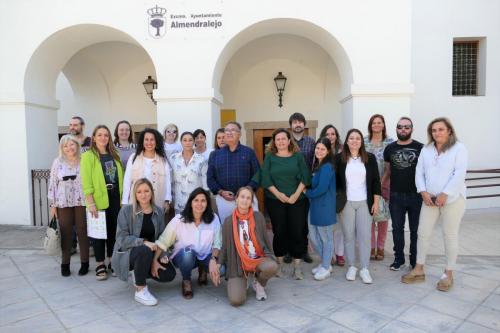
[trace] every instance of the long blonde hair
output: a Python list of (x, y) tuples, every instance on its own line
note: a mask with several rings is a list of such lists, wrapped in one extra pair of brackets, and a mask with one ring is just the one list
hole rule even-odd
[(150, 181), (146, 178), (141, 178), (137, 180), (136, 180), (133, 185), (133, 189), (131, 194), (132, 212), (132, 219), (134, 223), (135, 221), (136, 214), (139, 213), (138, 206), (140, 210), (140, 208), (139, 204), (137, 200), (136, 195), (137, 190), (140, 185), (145, 184), (149, 187), (151, 192), (151, 196), (150, 203), (153, 210), (154, 212), (154, 192), (153, 187)]
[(58, 147), (59, 153), (59, 157), (60, 161), (68, 162), (63, 150), (64, 146), (64, 145), (71, 141), (75, 143), (77, 148), (76, 153), (77, 160), (80, 161), (80, 157), (81, 153), (80, 148), (81, 150), (80, 144), (77, 139), (73, 135), (69, 134), (65, 134), (67, 135), (62, 136), (59, 143), (59, 149)]

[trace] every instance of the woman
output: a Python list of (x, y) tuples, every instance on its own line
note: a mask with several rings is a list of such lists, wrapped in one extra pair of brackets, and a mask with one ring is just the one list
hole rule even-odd
[(308, 198), (310, 202), (310, 213), (309, 236), (317, 254), (320, 256), (321, 262), (317, 267), (313, 268), (312, 272), (315, 280), (323, 280), (329, 277), (332, 271), (331, 262), (333, 254), (334, 241), (333, 236), (333, 227), (336, 223), (336, 180), (332, 150), (332, 146), (329, 139), (325, 138), (321, 138), (316, 142), (315, 149), (315, 161), (313, 165), (313, 175), (310, 189), (305, 190), (305, 194)]
[(273, 132), (269, 150), (265, 157), (259, 178), (259, 172), (254, 178), (255, 182), (260, 179), (261, 186), (265, 188), (265, 204), (270, 216), (274, 235), (273, 240), (273, 249), (278, 261), (279, 266), (278, 277), (284, 277), (284, 257), (288, 252), (294, 259), (294, 270), (293, 277), (298, 280), (303, 280), (301, 261), (307, 250), (307, 219), (308, 201), (302, 191), (310, 184), (310, 171), (294, 140), (291, 139), (291, 135), (285, 128), (279, 128)]
[[(364, 138), (364, 142), (367, 152), (372, 153), (376, 158), (379, 174), (379, 178), (382, 179), (384, 172), (384, 160), (383, 153), (385, 149), (394, 139), (387, 137), (386, 130), (385, 120), (383, 116), (379, 114), (375, 114), (369, 119), (368, 128), (369, 135)], [(388, 204), (384, 198), (380, 196), (378, 214), (373, 216), (373, 223), (371, 229), (371, 248), (370, 259), (379, 261), (384, 259), (384, 252), (385, 242), (387, 237), (388, 221), (390, 218), (390, 213)], [(382, 184), (384, 191), (389, 188), (389, 184)]]
[(219, 219), (213, 212), (211, 206), (209, 193), (201, 187), (195, 189), (190, 195), (184, 210), (170, 221), (165, 230), (156, 242), (158, 246), (153, 263), (152, 270), (156, 272), (160, 267), (158, 259), (163, 252), (173, 246), (173, 250), (171, 256), (163, 256), (159, 262), (165, 264), (171, 260), (180, 270), (182, 275), (182, 294), (184, 298), (189, 299), (193, 298), (193, 293), (191, 279), (191, 273), (194, 268), (198, 267), (198, 285), (207, 285), (207, 268), (212, 276), (216, 275), (218, 257), (221, 246), (221, 227)]
[(360, 276), (363, 282), (369, 284), (373, 282), (368, 269), (370, 254), (370, 233), (372, 221), (371, 215), (377, 215), (381, 192), (379, 174), (375, 156), (365, 150), (362, 133), (357, 129), (350, 129), (347, 134), (342, 152), (336, 156), (337, 190), (346, 191), (347, 201), (341, 213), (341, 221), (345, 240), (346, 258), (349, 268), (346, 275), (347, 281), (354, 281), (358, 270), (355, 266), (355, 248), (358, 244), (360, 267), (361, 265)]
[(146, 128), (140, 133), (135, 154), (130, 155), (125, 172), (123, 189), (122, 204), (128, 204), (131, 197), (130, 190), (135, 181), (141, 178), (147, 178), (153, 184), (155, 204), (166, 212), (168, 212), (172, 200), (171, 181), (170, 177), (171, 173), (170, 167), (165, 155), (161, 134), (156, 129)]
[(466, 148), (457, 138), (456, 133), (450, 121), (446, 118), (436, 118), (428, 125), (427, 130), (429, 142), (422, 150), (417, 163), (415, 180), (418, 192), (421, 194), (424, 204), (421, 209), (419, 222), (417, 246), (418, 250), (415, 268), (409, 273), (402, 277), (402, 283), (413, 283), (425, 280), (424, 266), (429, 243), (437, 220), (442, 220), (447, 263), (444, 273), (437, 284), (437, 289), (441, 291), (447, 291), (453, 286), (453, 270), (455, 269), (458, 252), (458, 236), (460, 224), (465, 211), (466, 197), (466, 190), (465, 179), (467, 167), (468, 155)]
[(236, 306), (242, 305), (246, 301), (247, 279), (250, 274), (254, 276), (252, 285), (255, 292), (257, 300), (267, 300), (267, 295), (264, 288), (270, 278), (276, 275), (278, 267), (266, 234), (266, 224), (264, 216), (257, 211), (253, 211), (252, 206), (254, 195), (252, 188), (247, 186), (239, 189), (235, 197), (236, 207), (231, 217), (226, 218), (222, 227), (222, 247), (218, 263), (218, 269), (213, 276), (213, 281), (216, 286), (221, 282), (219, 273), (221, 265), (226, 268), (225, 276), (228, 281), (227, 286), (228, 297), (231, 305)]
[(165, 229), (164, 214), (163, 210), (154, 204), (154, 193), (153, 186), (147, 178), (140, 178), (134, 184), (132, 195), (132, 204), (123, 205), (118, 216), (117, 235), (112, 260), (117, 274), (120, 279), (127, 282), (129, 271), (133, 269), (135, 290), (135, 300), (143, 305), (152, 306), (157, 304), (157, 300), (149, 291), (146, 282), (146, 278), (152, 278), (160, 282), (168, 282), (174, 280), (176, 273), (175, 268), (170, 264), (162, 265), (157, 271), (152, 271), (152, 261), (158, 246), (154, 243)]
[(204, 157), (194, 151), (194, 135), (190, 132), (185, 132), (181, 134), (182, 152), (172, 154), (170, 157), (170, 161), (172, 169), (174, 193), (174, 206), (176, 214), (180, 214), (184, 209), (188, 198), (190, 194), (195, 188), (200, 187), (208, 189), (206, 177), (208, 165)]
[(220, 128), (216, 131), (214, 139), (214, 146), (213, 144), (214, 150), (217, 150), (225, 146), (224, 137), (225, 139), (225, 130), (224, 128)]
[(182, 147), (180, 143), (178, 142), (177, 141), (179, 133), (178, 128), (176, 125), (171, 123), (171, 124), (166, 125), (166, 126), (163, 132), (164, 140), (164, 148), (167, 158), (168, 158), (173, 154), (181, 151)]
[(129, 122), (124, 120), (118, 122), (115, 128), (114, 135), (114, 144), (119, 153), (122, 164), (125, 167), (130, 156), (135, 150), (136, 146), (133, 141), (133, 133), (132, 128)]
[(207, 162), (211, 152), (214, 150), (212, 149), (207, 147), (206, 142), (206, 135), (203, 129), (198, 129), (193, 132), (193, 134), (195, 142), (195, 152), (203, 156)]
[(115, 241), (117, 217), (120, 209), (121, 194), (123, 187), (123, 170), (119, 155), (111, 141), (111, 131), (104, 125), (98, 125), (94, 130), (92, 136), (92, 143), (90, 149), (82, 154), (80, 165), (83, 191), (88, 212), (94, 217), (98, 218), (98, 211), (105, 211), (107, 239), (94, 239), (93, 243), (97, 267), (96, 268), (96, 280), (106, 280), (108, 276), (105, 264), (105, 258), (106, 252), (109, 259), (108, 268), (112, 275), (115, 275), (111, 265), (111, 258)]
[[(333, 225), (334, 249), (334, 255), (332, 258), (332, 265), (335, 264), (341, 267), (345, 265), (344, 250), (344, 238), (342, 230), (341, 223), (337, 223)], [(342, 151), (342, 142), (338, 131), (334, 125), (328, 124), (322, 130), (320, 134), (320, 138), (328, 138), (331, 144), (332, 155), (334, 156)], [(336, 220), (339, 221), (339, 214), (336, 214)]]
[(80, 246), (80, 257), (81, 265), (78, 275), (82, 276), (88, 274), (89, 264), (89, 243), (87, 235), (87, 229), (85, 217), (85, 209), (84, 196), (82, 191), (80, 171), (80, 145), (77, 139), (71, 135), (64, 135), (61, 139), (59, 145), (59, 155), (52, 164), (48, 186), (48, 197), (50, 205), (50, 220), (54, 216), (58, 218), (61, 236), (62, 259), (61, 268), (61, 275), (66, 277), (70, 275), (70, 263), (73, 234), (73, 228), (75, 228)]

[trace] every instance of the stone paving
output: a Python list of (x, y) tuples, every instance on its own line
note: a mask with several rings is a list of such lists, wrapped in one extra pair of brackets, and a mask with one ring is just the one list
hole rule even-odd
[[(393, 258), (389, 256), (382, 262), (372, 262), (370, 268), (374, 281), (373, 285), (365, 285), (358, 279), (352, 283), (345, 280), (346, 268), (335, 267), (333, 277), (321, 282), (314, 281), (309, 271), (314, 265), (304, 265), (306, 280), (296, 281), (290, 278), (270, 280), (267, 288), (268, 301), (256, 301), (254, 291), (249, 290), (247, 303), (237, 309), (229, 305), (224, 282), (219, 288), (194, 286), (195, 297), (191, 300), (184, 300), (180, 293), (180, 278), (168, 284), (150, 283), (150, 290), (160, 300), (156, 307), (145, 307), (133, 301), (133, 287), (115, 278), (102, 282), (96, 281), (93, 272), (81, 278), (76, 273), (79, 267), (78, 255), (72, 257), (72, 276), (67, 278), (60, 277), (59, 258), (46, 256), (42, 250), (17, 246), (6, 246), (0, 235), (0, 332), (259, 332), (500, 332), (500, 210), (486, 210), (481, 212), (468, 213), (463, 222), (459, 262), (453, 289), (448, 294), (435, 290), (435, 284), (442, 273), (444, 258), (442, 254), (442, 240), (437, 236), (433, 242), (434, 253), (428, 257), (427, 281), (421, 284), (405, 285), (400, 283), (400, 277), (406, 270), (394, 272), (387, 269)], [(386, 251), (391, 252), (391, 247), (389, 235)], [(12, 242), (13, 233), (8, 236)], [(95, 266), (91, 259), (91, 269)]]

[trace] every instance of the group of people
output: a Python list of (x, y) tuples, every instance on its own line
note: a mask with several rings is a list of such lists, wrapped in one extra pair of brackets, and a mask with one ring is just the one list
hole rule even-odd
[[(126, 120), (117, 123), (113, 141), (109, 128), (98, 124), (89, 139), (83, 133), (85, 123), (81, 117), (72, 117), (69, 134), (61, 137), (58, 156), (52, 166), (49, 183), (50, 216), (57, 216), (60, 228), (62, 253), (61, 274), (69, 277), (71, 250), (74, 234), (78, 240), (81, 263), (79, 276), (89, 272), (89, 246), (91, 242), (95, 255), (97, 280), (106, 280), (109, 273), (127, 282), (131, 271), (135, 287), (135, 300), (145, 305), (156, 305), (158, 300), (148, 291), (146, 280), (151, 278), (161, 282), (173, 281), (177, 267), (182, 275), (181, 292), (186, 299), (194, 297), (191, 276), (193, 269), (198, 269), (198, 285), (207, 285), (209, 278), (216, 287), (226, 278), (229, 302), (236, 306), (244, 303), (249, 278), (259, 300), (266, 300), (265, 286), (270, 278), (288, 276), (287, 264), (292, 264), (294, 280), (304, 279), (302, 261), (312, 262), (308, 249), (311, 244), (321, 261), (311, 271), (315, 280), (324, 280), (333, 273), (332, 265), (347, 266), (346, 280), (355, 281), (357, 272), (364, 283), (373, 283), (369, 270), (370, 260), (383, 260), (389, 219), (391, 219), (394, 244), (394, 260), (389, 269), (397, 271), (405, 264), (404, 247), (404, 226), (407, 213), (410, 227), (410, 272), (402, 276), (402, 283), (413, 283), (425, 280), (424, 266), (428, 245), (436, 222), (442, 218), (447, 265), (436, 287), (444, 292), (451, 288), (458, 249), (458, 230), (465, 208), (465, 176), (467, 165), (467, 150), (457, 139), (452, 123), (447, 118), (436, 118), (427, 126), (428, 142), (425, 146), (412, 138), (413, 124), (409, 117), (401, 117), (396, 126), (397, 141), (388, 137), (384, 117), (378, 113), (369, 119), (367, 137), (359, 129), (349, 129), (342, 144), (339, 132), (333, 125), (324, 126), (317, 141), (305, 134), (306, 120), (302, 114), (296, 113), (289, 118), (290, 129), (280, 128), (274, 131), (261, 167), (254, 151), (240, 142), (242, 127), (233, 120), (215, 132), (213, 149), (207, 147), (205, 132), (201, 129), (180, 134), (176, 124), (167, 125), (162, 134), (155, 129), (145, 128), (134, 143), (131, 125)], [(96, 217), (104, 211), (107, 239), (90, 239), (87, 235), (87, 215)], [(261, 186), (264, 190), (265, 209), (271, 221), (272, 242), (268, 236), (264, 214), (259, 209), (255, 192)]]

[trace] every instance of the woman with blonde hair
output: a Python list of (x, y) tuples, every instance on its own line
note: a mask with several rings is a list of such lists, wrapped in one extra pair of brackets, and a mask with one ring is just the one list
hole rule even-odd
[(62, 276), (70, 276), (70, 264), (73, 229), (75, 226), (80, 248), (80, 257), (81, 265), (78, 275), (85, 275), (88, 273), (89, 263), (89, 241), (87, 235), (87, 227), (85, 217), (85, 203), (82, 189), (80, 171), (80, 145), (77, 139), (71, 135), (64, 135), (61, 139), (59, 145), (59, 155), (52, 164), (48, 186), (48, 197), (50, 204), (50, 219), (55, 216), (58, 218), (61, 235), (62, 261), (61, 266), (61, 272)]
[(425, 281), (424, 265), (428, 248), (434, 227), (438, 220), (442, 221), (446, 257), (447, 261), (445, 270), (437, 284), (437, 289), (441, 291), (448, 291), (453, 285), (453, 270), (455, 269), (458, 252), (458, 236), (460, 224), (465, 211), (466, 199), (466, 191), (465, 178), (467, 170), (468, 154), (464, 145), (458, 141), (455, 131), (449, 119), (441, 117), (430, 122), (427, 129), (429, 143), (422, 148), (416, 167), (415, 179), (417, 190), (421, 195), (424, 203), (421, 208), (419, 222), (417, 248), (418, 250), (416, 264), (413, 270), (402, 277), (402, 283), (412, 283)]
[(253, 281), (252, 286), (256, 293), (256, 299), (262, 301), (268, 299), (264, 288), (269, 279), (276, 275), (278, 267), (272, 251), (272, 246), (266, 236), (266, 224), (264, 216), (260, 213), (252, 209), (252, 203), (255, 195), (251, 187), (247, 186), (239, 189), (235, 195), (236, 207), (233, 212), (232, 216), (226, 218), (222, 227), (222, 248), (217, 262), (219, 269), (211, 276), (216, 287), (220, 282), (220, 267), (225, 266), (225, 276), (228, 280), (227, 287), (228, 298), (232, 306), (242, 305), (246, 301), (247, 280), (249, 276), (253, 274)]
[(155, 242), (165, 229), (164, 214), (163, 209), (155, 205), (153, 185), (147, 178), (139, 178), (134, 184), (131, 196), (131, 204), (127, 204), (122, 207), (118, 216), (117, 232), (115, 245), (112, 260), (118, 277), (124, 281), (128, 280), (129, 271), (133, 269), (135, 290), (135, 300), (144, 305), (151, 306), (157, 304), (157, 300), (149, 291), (146, 282), (146, 278), (152, 278), (159, 282), (168, 282), (173, 280), (176, 274), (175, 269), (171, 264), (160, 264), (155, 272), (152, 268), (152, 263), (157, 246)]
[(167, 158), (169, 158), (171, 154), (177, 153), (182, 151), (182, 147), (180, 143), (177, 141), (179, 137), (179, 131), (177, 125), (171, 123), (166, 125), (163, 132), (164, 142), (164, 148)]

